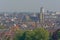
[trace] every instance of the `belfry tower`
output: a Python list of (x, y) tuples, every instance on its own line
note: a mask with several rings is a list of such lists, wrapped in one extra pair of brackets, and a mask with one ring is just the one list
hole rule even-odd
[(39, 20), (40, 18), (39, 22), (41, 25), (42, 27), (44, 24), (44, 8), (42, 6), (40, 9), (40, 15)]
[(42, 22), (43, 24), (44, 20), (44, 10), (42, 6), (40, 9), (40, 24)]

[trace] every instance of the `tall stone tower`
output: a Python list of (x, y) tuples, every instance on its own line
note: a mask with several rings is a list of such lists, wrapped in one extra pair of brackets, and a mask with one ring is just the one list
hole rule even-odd
[(42, 6), (40, 9), (40, 22), (44, 22), (44, 10)]
[(40, 15), (39, 19), (41, 19), (39, 21), (42, 27), (44, 24), (44, 8), (42, 6), (40, 9)]

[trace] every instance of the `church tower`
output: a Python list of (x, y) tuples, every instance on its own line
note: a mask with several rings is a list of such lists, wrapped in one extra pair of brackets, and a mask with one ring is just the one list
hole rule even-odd
[(40, 14), (39, 21), (39, 22), (41, 25), (42, 27), (44, 24), (44, 8), (42, 6), (40, 9), (40, 13), (39, 16)]
[(43, 24), (44, 20), (44, 10), (42, 6), (40, 9), (40, 24), (42, 22)]

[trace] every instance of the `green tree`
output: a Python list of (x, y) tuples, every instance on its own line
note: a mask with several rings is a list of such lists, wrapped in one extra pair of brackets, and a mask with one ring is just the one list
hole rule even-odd
[(57, 39), (60, 40), (60, 29), (57, 33)]
[(38, 28), (34, 30), (35, 34), (34, 36), (34, 40), (49, 40), (49, 33), (46, 29), (42, 28)]
[(23, 31), (19, 30), (21, 31), (16, 31), (15, 35), (14, 40), (48, 40), (49, 38), (49, 33), (46, 29), (42, 28), (37, 28), (37, 29), (30, 31), (32, 30)]
[(17, 30), (15, 31), (14, 40), (20, 40), (22, 35), (23, 35), (24, 31), (22, 30)]
[(33, 39), (35, 32), (30, 30), (26, 31), (25, 31), (24, 35), (25, 33), (25, 39), (23, 40), (33, 40)]
[(30, 31), (31, 30), (25, 31), (23, 36), (24, 40), (49, 40), (49, 33), (46, 29), (42, 28), (37, 28), (37, 29)]

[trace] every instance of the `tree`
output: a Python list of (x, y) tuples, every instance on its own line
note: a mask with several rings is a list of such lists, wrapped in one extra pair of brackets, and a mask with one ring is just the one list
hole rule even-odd
[(25, 39), (23, 40), (33, 40), (33, 39), (35, 32), (30, 30), (26, 30), (28, 31), (25, 31), (24, 35), (25, 33)]
[(17, 30), (15, 31), (14, 40), (20, 40), (22, 35), (23, 35), (24, 31), (22, 30)]
[(48, 40), (49, 38), (49, 33), (46, 29), (42, 28), (37, 28), (37, 29), (30, 31), (32, 30), (23, 31), (19, 30), (21, 31), (16, 31), (16, 33), (14, 39), (15, 40)]
[(35, 34), (34, 36), (34, 40), (48, 40), (49, 38), (49, 33), (46, 29), (42, 28), (38, 28), (34, 30)]
[(49, 40), (49, 33), (46, 29), (42, 28), (37, 28), (37, 29), (30, 31), (31, 30), (25, 31), (23, 36), (24, 40)]
[(58, 40), (60, 40), (60, 30), (59, 32), (58, 30), (57, 35)]

